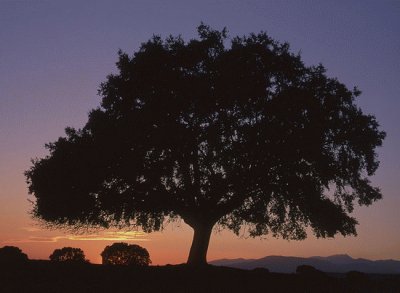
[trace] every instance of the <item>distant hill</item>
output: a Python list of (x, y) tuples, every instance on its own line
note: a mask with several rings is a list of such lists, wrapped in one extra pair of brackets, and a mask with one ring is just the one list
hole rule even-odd
[(241, 258), (237, 259), (223, 259), (211, 261), (210, 264), (220, 266), (224, 266), (249, 270), (256, 268), (268, 268), (271, 272), (286, 273), (294, 273), (298, 265), (310, 265), (319, 270), (326, 272), (345, 273), (351, 271), (356, 271), (373, 274), (400, 274), (400, 261), (394, 260), (380, 260), (374, 261), (366, 259), (355, 259), (345, 254), (340, 255), (334, 255), (326, 257), (317, 256), (306, 258), (298, 257), (276, 256), (269, 256), (258, 259), (245, 259)]

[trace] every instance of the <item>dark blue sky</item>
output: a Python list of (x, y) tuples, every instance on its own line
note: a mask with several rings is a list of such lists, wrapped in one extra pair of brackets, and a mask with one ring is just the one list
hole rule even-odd
[[(55, 139), (62, 134), (65, 126), (83, 127), (89, 110), (98, 105), (97, 88), (107, 75), (115, 70), (118, 48), (131, 54), (155, 33), (163, 37), (181, 34), (185, 40), (196, 36), (196, 27), (202, 21), (217, 29), (228, 28), (230, 36), (240, 35), (263, 30), (276, 40), (290, 42), (293, 52), (300, 52), (307, 65), (322, 63), (328, 70), (328, 75), (336, 77), (349, 87), (358, 86), (363, 93), (357, 102), (365, 112), (374, 114), (388, 135), (383, 147), (379, 150), (381, 166), (372, 181), (382, 188), (385, 199), (369, 208), (357, 209), (356, 214), (360, 222), (358, 239), (338, 240), (342, 251), (359, 252), (359, 256), (376, 258), (385, 257), (400, 258), (400, 237), (398, 230), (400, 200), (398, 194), (400, 187), (400, 120), (398, 112), (400, 108), (400, 1), (379, 0), (325, 1), (110, 1), (8, 1), (0, 0), (0, 228), (0, 245), (12, 239), (22, 239), (26, 234), (15, 232), (18, 227), (33, 224), (27, 213), (29, 207), (26, 202), (27, 194), (23, 173), (29, 166), (29, 158), (45, 155), (44, 143)], [(314, 243), (326, 248), (326, 254), (336, 251), (330, 243), (308, 240), (301, 244), (295, 242), (288, 245), (281, 254), (309, 254)], [(217, 244), (211, 243), (211, 254), (222, 255), (218, 248), (218, 236), (213, 236)], [(270, 247), (280, 246), (281, 242), (263, 243), (267, 254)], [(373, 242), (370, 248), (366, 247), (365, 242)]]

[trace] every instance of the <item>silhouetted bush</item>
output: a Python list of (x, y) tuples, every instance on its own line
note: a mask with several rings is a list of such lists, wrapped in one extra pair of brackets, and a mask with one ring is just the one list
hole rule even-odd
[(65, 247), (61, 249), (55, 249), (53, 253), (49, 256), (50, 260), (54, 262), (60, 262), (79, 263), (84, 263), (89, 261), (85, 259), (85, 257), (84, 252), (79, 248)]
[(296, 268), (296, 273), (300, 274), (304, 276), (308, 276), (319, 277), (325, 276), (327, 275), (323, 272), (317, 269), (312, 266), (308, 265), (301, 265)]
[(148, 266), (151, 262), (148, 251), (144, 248), (138, 245), (134, 244), (130, 245), (126, 243), (115, 243), (110, 246), (106, 246), (101, 254), (102, 258), (102, 263), (106, 265), (123, 265), (144, 266)]
[(357, 282), (365, 282), (369, 281), (369, 279), (368, 275), (362, 272), (356, 271), (350, 271), (346, 273), (346, 279), (350, 282), (352, 283)]
[(270, 272), (268, 268), (260, 267), (256, 267), (258, 268), (255, 268), (251, 271), (258, 273), (268, 273)]
[(13, 246), (5, 246), (1, 248), (0, 249), (0, 264), (8, 264), (6, 265), (13, 264), (17, 264), (26, 262), (28, 259), (27, 255), (25, 253), (24, 254), (20, 248)]

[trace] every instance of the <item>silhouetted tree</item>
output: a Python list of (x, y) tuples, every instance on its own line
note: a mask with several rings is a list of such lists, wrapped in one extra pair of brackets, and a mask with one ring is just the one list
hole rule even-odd
[(264, 33), (232, 38), (229, 47), (226, 31), (215, 31), (202, 24), (198, 28), (199, 38), (185, 42), (179, 37), (170, 37), (164, 40), (156, 36), (147, 42), (132, 56), (119, 51), (118, 73), (110, 75), (100, 88), (101, 106), (90, 112), (88, 121), (82, 129), (67, 128), (65, 137), (46, 145), (51, 154), (42, 159), (36, 159), (26, 174), (30, 193), (37, 197), (33, 212), (36, 217), (60, 227), (106, 227), (141, 226), (145, 232), (161, 229), (166, 218), (173, 220), (180, 217), (195, 230), (188, 260), (190, 264), (205, 264), (211, 230), (216, 223), (237, 233), (244, 225), (251, 236), (270, 234), (288, 239), (305, 239), (305, 228), (310, 227), (317, 237), (331, 237), (338, 233), (345, 235), (356, 234), (356, 219), (350, 216), (354, 204), (367, 205), (382, 197), (379, 189), (371, 186), (368, 177), (374, 174), (378, 166), (375, 149), (381, 145), (385, 135), (372, 115), (366, 115), (355, 105), (355, 98), (361, 93), (356, 89), (350, 90), (336, 79), (327, 77), (323, 65), (306, 67), (299, 56), (289, 52), (289, 45), (276, 42)]
[(8, 264), (6, 265), (18, 264), (26, 262), (28, 259), (27, 255), (25, 253), (24, 254), (20, 248), (13, 246), (5, 246), (1, 248), (0, 249), (0, 264)]
[(55, 262), (82, 263), (88, 262), (85, 258), (85, 256), (83, 250), (79, 248), (68, 247), (64, 247), (60, 249), (55, 249), (53, 253), (49, 256), (50, 260)]
[(123, 265), (144, 266), (148, 266), (151, 262), (148, 251), (144, 248), (138, 245), (132, 244), (130, 245), (126, 243), (115, 243), (110, 246), (106, 246), (101, 254), (102, 258), (102, 263), (106, 265)]
[(310, 265), (301, 265), (296, 268), (296, 273), (300, 274), (304, 276), (319, 277), (327, 276), (326, 275), (326, 274)]
[(346, 279), (349, 281), (347, 282), (354, 284), (352, 283), (368, 284), (370, 280), (369, 276), (365, 273), (357, 271), (350, 271), (346, 273)]

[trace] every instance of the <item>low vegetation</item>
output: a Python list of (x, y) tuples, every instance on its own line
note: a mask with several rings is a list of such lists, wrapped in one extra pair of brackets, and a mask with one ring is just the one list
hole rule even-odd
[(144, 248), (138, 245), (132, 244), (130, 245), (126, 243), (114, 243), (113, 245), (107, 246), (101, 254), (102, 258), (102, 264), (107, 265), (118, 265), (141, 266), (148, 266), (151, 262), (150, 257), (148, 251)]
[[(185, 265), (148, 266), (151, 262), (147, 250), (137, 245), (129, 245), (125, 243), (115, 243), (104, 249), (102, 255), (121, 250), (129, 255), (140, 252), (142, 256), (146, 255), (146, 263), (141, 265), (123, 265), (124, 263), (112, 263), (120, 265), (105, 265), (91, 264), (86, 261), (65, 261), (31, 260), (17, 247), (6, 246), (0, 249), (1, 292), (210, 292), (333, 292), (400, 292), (400, 275), (371, 275), (355, 272), (334, 275), (321, 272), (310, 266), (299, 266), (295, 274), (274, 273), (265, 268), (259, 268), (252, 270), (246, 270), (208, 265), (200, 267)], [(56, 249), (52, 255), (63, 255), (60, 259), (70, 259), (68, 252), (73, 252), (84, 257), (83, 251), (78, 248), (65, 247), (61, 249)], [(11, 258), (16, 261), (10, 263)]]
[(27, 261), (28, 259), (27, 255), (25, 253), (24, 254), (20, 248), (13, 246), (5, 246), (1, 248), (0, 249), (0, 265), (6, 265), (18, 263), (23, 263)]
[(67, 247), (65, 247), (61, 249), (55, 249), (53, 253), (49, 256), (50, 260), (54, 262), (79, 262), (77, 263), (84, 262), (88, 262), (85, 257), (83, 250), (79, 248)]
[(56, 263), (48, 261), (29, 261), (27, 264), (3, 270), (1, 288), (2, 292), (209, 292), (344, 292), (400, 292), (400, 276), (372, 276), (366, 275), (362, 278), (355, 278), (353, 273), (348, 277), (344, 275), (332, 276), (328, 275), (280, 274), (258, 269), (254, 270), (245, 270), (223, 267), (210, 266), (196, 267), (184, 265), (150, 266), (143, 267), (133, 266), (119, 266), (88, 264), (64, 263)]

